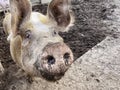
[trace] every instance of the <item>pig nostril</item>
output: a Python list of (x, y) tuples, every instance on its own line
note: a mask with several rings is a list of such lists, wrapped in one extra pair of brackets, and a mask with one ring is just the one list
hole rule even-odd
[(63, 57), (65, 60), (65, 62), (66, 66), (68, 63), (69, 57), (70, 59), (70, 54), (69, 53), (65, 53)]
[(65, 53), (64, 55), (64, 59), (69, 59), (70, 55), (69, 53)]
[(48, 63), (49, 65), (54, 64), (55, 64), (55, 58), (52, 56), (47, 56)]

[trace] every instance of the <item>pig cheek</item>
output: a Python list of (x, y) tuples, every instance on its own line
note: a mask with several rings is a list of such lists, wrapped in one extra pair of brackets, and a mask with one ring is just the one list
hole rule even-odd
[(22, 60), (23, 66), (22, 67), (25, 71), (26, 72), (31, 75), (34, 75), (35, 73), (34, 69), (34, 65), (33, 65), (35, 61), (33, 57), (32, 58), (32, 53), (29, 53), (32, 51), (29, 51), (25, 49), (24, 48), (22, 55)]
[(25, 46), (29, 45), (30, 41), (28, 39), (24, 39), (26, 40), (23, 40), (22, 45), (23, 47), (27, 47)]

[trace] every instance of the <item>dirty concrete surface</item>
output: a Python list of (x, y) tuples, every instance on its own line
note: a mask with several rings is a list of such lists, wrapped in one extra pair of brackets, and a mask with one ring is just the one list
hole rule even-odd
[[(76, 18), (75, 24), (68, 33), (60, 33), (60, 35), (64, 38), (65, 42), (69, 45), (73, 52), (75, 57), (75, 61), (71, 67), (66, 73), (64, 77), (60, 80), (55, 82), (50, 82), (45, 80), (41, 78), (36, 78), (36, 80), (31, 83), (29, 82), (27, 77), (23, 76), (19, 78), (15, 75), (19, 69), (16, 65), (12, 60), (10, 56), (9, 49), (9, 45), (7, 41), (6, 40), (6, 36), (3, 31), (2, 24), (0, 24), (1, 28), (0, 29), (0, 60), (5, 70), (4, 75), (3, 73), (0, 77), (0, 90), (71, 90), (120, 90), (120, 54), (119, 56), (120, 50), (120, 1), (118, 0), (73, 0), (72, 3), (72, 9), (75, 14), (75, 20)], [(41, 12), (45, 14), (46, 12), (47, 5), (41, 5), (39, 6), (33, 7), (33, 10)], [(1, 21), (2, 23), (3, 14), (1, 14)]]

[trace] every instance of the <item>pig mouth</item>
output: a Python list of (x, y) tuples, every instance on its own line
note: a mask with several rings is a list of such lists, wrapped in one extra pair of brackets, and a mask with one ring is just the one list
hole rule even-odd
[(68, 70), (69, 66), (65, 67), (67, 66), (62, 65), (58, 66), (54, 65), (54, 64), (50, 66), (48, 65), (46, 65), (42, 63), (41, 64), (39, 67), (38, 63), (39, 65), (38, 61), (36, 64), (35, 62), (36, 70), (37, 74), (36, 75), (41, 77), (47, 80), (48, 81), (56, 81), (61, 79), (64, 75), (67, 70)]
[(54, 81), (52, 82), (59, 80), (63, 77), (65, 73), (63, 72), (62, 72), (58, 74), (51, 74), (47, 72), (43, 71), (40, 71), (42, 77), (47, 80), (50, 81)]
[(39, 76), (49, 81), (55, 81), (59, 80), (63, 77), (65, 73), (68, 69), (70, 66), (62, 65), (64, 64), (58, 65), (53, 64), (55, 63), (51, 63), (51, 65), (50, 65), (46, 63), (43, 64), (42, 62), (40, 63), (36, 62), (35, 64), (37, 75), (38, 76)]

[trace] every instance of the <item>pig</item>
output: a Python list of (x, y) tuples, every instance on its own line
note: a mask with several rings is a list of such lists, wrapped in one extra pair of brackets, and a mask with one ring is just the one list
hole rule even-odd
[(73, 24), (74, 20), (72, 12), (69, 8), (70, 4), (70, 0), (52, 0), (48, 6), (47, 12), (46, 16), (41, 13), (37, 12), (32, 12), (32, 9), (31, 4), (29, 0), (10, 0), (10, 10), (11, 12), (6, 14), (3, 22), (3, 26), (5, 31), (8, 36), (10, 44), (10, 49), (11, 55), (15, 63), (30, 76), (33, 77), (41, 77), (47, 80), (59, 80), (65, 73), (69, 68), (73, 62), (74, 60), (73, 54), (70, 48), (65, 44), (63, 38), (57, 33), (60, 32), (64, 32), (69, 30), (69, 29)]
[(4, 15), (6, 10), (8, 12), (9, 11), (8, 7), (9, 9), (9, 0), (0, 0), (0, 5), (2, 8), (4, 12)]

